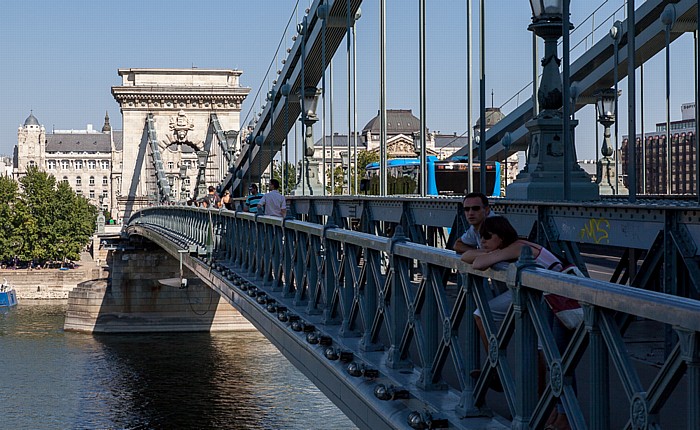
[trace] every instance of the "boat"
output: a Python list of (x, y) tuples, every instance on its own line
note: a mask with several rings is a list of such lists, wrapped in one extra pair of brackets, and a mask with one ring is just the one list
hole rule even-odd
[(17, 305), (17, 295), (14, 287), (9, 284), (5, 277), (3, 282), (0, 286), (0, 308), (5, 307), (11, 307)]

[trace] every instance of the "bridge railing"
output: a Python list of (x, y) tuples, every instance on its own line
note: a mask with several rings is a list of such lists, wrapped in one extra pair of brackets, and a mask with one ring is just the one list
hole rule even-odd
[[(425, 410), (416, 410), (415, 420), (443, 417), (458, 428), (468, 428), (468, 418), (488, 415), (486, 396), (496, 377), (501, 382), (506, 408), (517, 428), (542, 428), (556, 402), (562, 403), (572, 428), (654, 428), (665, 404), (681, 385), (687, 389), (680, 406), (674, 401), (674, 414), (685, 412), (687, 428), (700, 428), (700, 301), (544, 270), (536, 266), (531, 256), (524, 254), (518, 262), (478, 272), (452, 252), (409, 242), (398, 227), (392, 238), (306, 222), (234, 212), (175, 207), (158, 207), (142, 210), (128, 222), (135, 235), (145, 228), (171, 241), (174, 247), (195, 250), (200, 260), (230, 280), (231, 293), (256, 300), (262, 307), (274, 302), (278, 320), (287, 322), (292, 330), (309, 326), (315, 337), (333, 338), (331, 351), (319, 351), (318, 360), (336, 360), (342, 351), (354, 352), (346, 372), (378, 382), (375, 394), (380, 404), (390, 391), (398, 412), (410, 402), (394, 394), (402, 393), (423, 403)], [(638, 323), (675, 332), (675, 337), (650, 383), (631, 353), (626, 333)], [(584, 321), (572, 332), (565, 348), (558, 347), (552, 330), (551, 313), (541, 298), (546, 292), (577, 299), (584, 309)], [(495, 322), (488, 302), (494, 295), (491, 285), (505, 284), (514, 300), (500, 326)], [(488, 346), (482, 351), (478, 329), (471, 314), (480, 308)], [(576, 377), (591, 381), (587, 396), (577, 394), (574, 372), (579, 369)], [(544, 358), (548, 372), (539, 376), (547, 385), (538, 393), (538, 355)], [(626, 398), (626, 408), (617, 404), (611, 415), (612, 397)], [(608, 371), (609, 361), (613, 364), (616, 379)], [(588, 361), (586, 371), (580, 364)]]

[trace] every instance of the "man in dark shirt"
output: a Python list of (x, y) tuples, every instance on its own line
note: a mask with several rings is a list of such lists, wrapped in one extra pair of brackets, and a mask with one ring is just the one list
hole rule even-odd
[(258, 208), (258, 204), (260, 200), (263, 196), (263, 194), (259, 193), (257, 185), (254, 183), (249, 186), (249, 195), (246, 199), (244, 206), (245, 211), (253, 213), (257, 213)]

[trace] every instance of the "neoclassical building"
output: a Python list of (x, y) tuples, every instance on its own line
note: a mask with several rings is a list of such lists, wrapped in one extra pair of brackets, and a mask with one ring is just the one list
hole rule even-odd
[[(19, 178), (26, 173), (28, 166), (34, 165), (52, 174), (59, 180), (67, 181), (76, 192), (85, 196), (94, 204), (110, 210), (112, 217), (120, 222), (135, 210), (157, 202), (165, 180), (171, 201), (183, 201), (195, 196), (197, 186), (217, 185), (226, 173), (227, 163), (222, 146), (212, 132), (213, 122), (223, 131), (239, 130), (241, 105), (251, 89), (240, 86), (239, 79), (242, 72), (238, 70), (193, 69), (118, 69), (121, 85), (112, 87), (112, 94), (121, 107), (123, 130), (113, 131), (107, 114), (101, 131), (93, 130), (90, 125), (84, 130), (58, 130), (48, 133), (32, 113), (18, 129), (18, 139), (13, 161), (14, 177)], [(205, 177), (200, 176), (199, 157), (205, 150)]]
[(102, 209), (109, 209), (112, 192), (112, 177), (114, 170), (113, 154), (122, 147), (122, 132), (112, 131), (107, 114), (101, 131), (95, 130), (89, 124), (85, 130), (58, 130), (48, 133), (32, 112), (18, 129), (18, 142), (14, 150), (13, 165), (13, 175), (16, 180), (26, 174), (28, 167), (35, 166), (55, 176), (57, 180), (66, 182), (79, 194), (83, 195), (96, 205), (102, 204)]

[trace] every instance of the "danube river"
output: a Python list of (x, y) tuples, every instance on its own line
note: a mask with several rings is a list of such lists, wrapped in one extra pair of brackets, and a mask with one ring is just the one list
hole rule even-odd
[(290, 364), (263, 336), (256, 332), (230, 333), (97, 335), (63, 332), (65, 305), (20, 305), (15, 310), (0, 310), (0, 427), (10, 429), (344, 429), (356, 428), (313, 384)]

